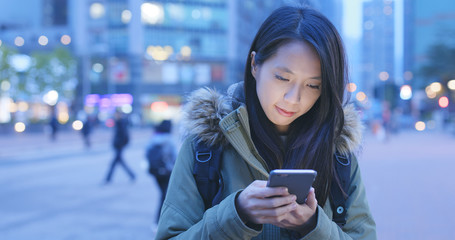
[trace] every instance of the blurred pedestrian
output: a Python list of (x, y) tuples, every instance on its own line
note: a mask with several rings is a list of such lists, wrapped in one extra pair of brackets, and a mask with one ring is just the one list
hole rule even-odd
[(55, 107), (52, 107), (51, 115), (49, 123), (49, 125), (51, 129), (51, 140), (54, 141), (56, 140), (59, 124), (59, 123), (57, 119)]
[(90, 115), (88, 115), (83, 122), (83, 126), (81, 130), (82, 136), (83, 136), (84, 144), (87, 147), (85, 148), (89, 148), (91, 147), (91, 143), (90, 136), (92, 132), (94, 125), (95, 124), (92, 116)]
[(132, 170), (125, 163), (123, 158), (122, 153), (125, 147), (129, 142), (128, 122), (127, 118), (123, 116), (123, 115), (120, 111), (116, 111), (114, 117), (115, 123), (114, 130), (113, 147), (115, 151), (115, 156), (111, 163), (108, 173), (105, 180), (105, 184), (110, 183), (116, 165), (120, 165), (126, 172), (129, 176), (132, 182), (136, 177)]
[(384, 132), (384, 136), (383, 141), (388, 141), (390, 136), (392, 124), (391, 122), (392, 118), (392, 112), (390, 108), (390, 102), (386, 101), (383, 101), (382, 106), (382, 110), (381, 114), (382, 120), (382, 125)]
[(161, 192), (161, 199), (157, 216), (157, 221), (158, 223), (161, 207), (164, 201), (169, 180), (172, 169), (175, 161), (176, 155), (176, 149), (171, 136), (172, 124), (170, 120), (164, 120), (157, 126), (149, 144), (147, 145), (146, 154), (147, 159), (149, 167), (148, 168), (150, 174), (154, 176), (160, 188)]

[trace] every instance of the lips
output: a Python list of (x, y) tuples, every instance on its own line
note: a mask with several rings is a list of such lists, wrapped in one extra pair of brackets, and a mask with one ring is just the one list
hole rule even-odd
[(295, 113), (296, 115), (296, 112), (290, 112), (283, 109), (277, 106), (275, 106), (277, 111), (278, 111), (279, 114), (286, 117), (290, 117), (294, 116)]

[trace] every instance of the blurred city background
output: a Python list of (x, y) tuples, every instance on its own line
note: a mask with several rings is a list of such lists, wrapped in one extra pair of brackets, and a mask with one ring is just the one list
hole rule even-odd
[[(179, 128), (181, 109), (189, 92), (203, 86), (212, 86), (222, 91), (235, 82), (241, 81), (250, 44), (262, 21), (277, 7), (287, 4), (306, 4), (318, 9), (332, 21), (343, 37), (349, 60), (351, 82), (346, 89), (365, 123), (365, 143), (360, 154), (360, 163), (372, 211), (377, 221), (379, 239), (455, 239), (453, 214), (455, 209), (450, 203), (455, 201), (455, 188), (452, 184), (455, 151), (455, 1), (447, 0), (189, 0), (0, 0), (0, 239), (153, 239), (153, 226), (160, 196), (155, 180), (146, 173), (145, 148), (152, 136), (152, 127), (165, 119), (173, 121), (176, 144), (183, 129)], [(124, 173), (115, 173), (113, 182), (107, 187), (103, 180), (114, 154), (111, 146), (115, 111), (120, 111), (129, 118), (131, 139), (124, 153), (125, 160), (136, 174), (137, 180), (131, 183)]]

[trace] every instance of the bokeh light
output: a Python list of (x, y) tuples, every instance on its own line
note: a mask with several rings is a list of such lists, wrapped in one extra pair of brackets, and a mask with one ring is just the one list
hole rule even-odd
[(68, 122), (69, 118), (69, 116), (68, 112), (59, 112), (57, 119), (60, 124), (66, 124)]
[(129, 104), (125, 104), (121, 106), (121, 111), (126, 114), (130, 114), (132, 111), (132, 106)]
[(403, 85), (400, 89), (400, 98), (404, 100), (408, 100), (412, 98), (412, 90), (411, 86), (407, 85)]
[(10, 89), (11, 85), (9, 81), (4, 80), (3, 82), (2, 80), (0, 87), (2, 91), (8, 91)]
[(449, 99), (445, 96), (441, 96), (443, 97), (440, 97), (438, 101), (439, 105), (441, 108), (445, 108), (448, 107), (449, 103)]
[(425, 90), (427, 97), (431, 99), (435, 98), (437, 95), (437, 93), (432, 90), (430, 86), (427, 86)]
[(366, 99), (367, 98), (365, 93), (363, 92), (358, 92), (356, 95), (356, 99), (361, 102), (365, 101)]
[(16, 102), (15, 104), (11, 98), (10, 107), (10, 113), (14, 113), (18, 111), (18, 108)]
[(83, 127), (83, 122), (79, 120), (75, 120), (72, 124), (72, 128), (77, 131), (81, 130)]
[(17, 105), (17, 110), (21, 112), (26, 112), (29, 108), (29, 104), (27, 102), (21, 101), (22, 102), (18, 102)]
[(374, 28), (374, 22), (370, 20), (369, 20), (365, 22), (364, 25), (365, 30), (370, 30)]
[(430, 86), (431, 90), (436, 93), (440, 92), (442, 90), (442, 86), (441, 83), (437, 82), (433, 82)]
[(426, 127), (424, 122), (423, 121), (419, 121), (415, 123), (415, 129), (418, 131), (424, 131)]
[(19, 47), (23, 46), (25, 43), (24, 37), (23, 39), (21, 36), (17, 36), (14, 41), (14, 44)]
[(385, 72), (380, 72), (379, 75), (379, 79), (382, 81), (387, 81), (389, 79), (389, 75), (388, 72), (387, 72), (383, 71)]
[(10, 62), (12, 66), (16, 71), (21, 72), (27, 71), (30, 67), (32, 63), (32, 59), (29, 55), (25, 54), (15, 54), (10, 57)]
[(404, 72), (404, 79), (409, 81), (410, 80), (413, 78), (413, 73), (411, 71), (408, 71)]
[(69, 45), (71, 42), (71, 37), (68, 35), (63, 35), (60, 40), (60, 42), (64, 45)]
[(180, 51), (181, 55), (184, 57), (190, 57), (192, 52), (191, 48), (188, 46), (183, 46)]
[(161, 23), (164, 21), (164, 10), (162, 5), (157, 3), (152, 3), (146, 2), (141, 5), (141, 19), (143, 23), (153, 25)]
[(455, 79), (453, 80), (448, 81), (448, 85), (447, 83), (449, 89), (451, 90), (455, 90)]
[(151, 110), (155, 112), (165, 112), (168, 108), (168, 104), (166, 102), (160, 101), (156, 101), (158, 102), (153, 102), (151, 105)]
[(351, 93), (356, 91), (357, 87), (355, 83), (351, 83), (347, 84), (347, 88), (346, 86), (348, 92), (352, 92)]
[(19, 133), (24, 132), (26, 128), (26, 125), (22, 122), (17, 122), (14, 126), (15, 131)]
[(104, 68), (104, 66), (100, 63), (95, 63), (94, 65), (93, 63), (92, 69), (94, 72), (99, 73), (103, 72)]
[(49, 40), (48, 39), (46, 36), (43, 35), (38, 38), (38, 43), (42, 46), (43, 46), (47, 45)]
[(127, 10), (123, 10), (121, 14), (121, 21), (126, 24), (130, 22), (132, 17), (132, 15), (131, 11)]
[(54, 90), (51, 90), (43, 96), (43, 102), (51, 106), (54, 106), (58, 101), (59, 96), (58, 92)]
[(173, 48), (170, 46), (165, 46), (164, 48), (160, 46), (148, 46), (146, 50), (147, 54), (157, 61), (164, 61), (168, 59), (169, 57), (173, 52)]
[(383, 13), (386, 15), (391, 15), (393, 12), (393, 10), (391, 6), (385, 6), (383, 10)]
[(91, 4), (89, 12), (92, 19), (98, 19), (104, 16), (105, 14), (105, 8), (103, 4), (94, 2), (96, 3), (94, 3)]

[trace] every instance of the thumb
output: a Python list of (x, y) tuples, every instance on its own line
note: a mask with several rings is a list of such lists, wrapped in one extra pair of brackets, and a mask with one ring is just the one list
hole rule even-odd
[(315, 190), (312, 186), (307, 197), (307, 199), (306, 204), (312, 209), (316, 209), (317, 207), (317, 201), (315, 195)]

